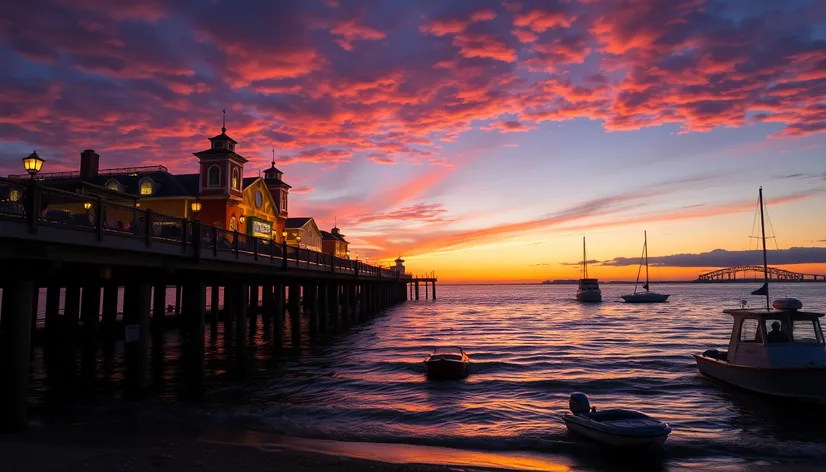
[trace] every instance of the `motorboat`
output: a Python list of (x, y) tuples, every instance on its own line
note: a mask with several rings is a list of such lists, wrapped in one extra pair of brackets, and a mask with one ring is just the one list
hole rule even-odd
[(424, 361), (427, 371), (428, 378), (442, 380), (451, 380), (462, 379), (468, 376), (470, 359), (461, 347), (441, 347), (434, 350)]
[[(644, 242), (643, 251), (633, 294), (625, 295), (621, 297), (626, 303), (659, 303), (666, 302), (670, 295), (657, 293), (649, 291), (649, 277), (648, 260), (647, 237), (647, 230), (644, 234)], [(643, 291), (639, 292), (637, 290), (640, 280), (641, 271), (644, 263), (645, 269), (645, 283), (642, 287)]]
[(802, 311), (803, 303), (793, 298), (779, 299), (770, 304), (768, 271), (765, 243), (765, 226), (763, 218), (763, 196), (761, 187), (759, 201), (763, 245), (764, 285), (752, 295), (766, 295), (765, 308), (746, 308), (747, 302), (743, 301), (740, 308), (723, 310), (734, 319), (727, 352), (713, 349), (694, 355), (699, 372), (709, 377), (747, 390), (774, 396), (821, 403), (826, 402), (826, 349), (819, 319), (825, 314)]
[(576, 300), (583, 302), (602, 302), (602, 295), (597, 278), (588, 278), (585, 238), (583, 236), (583, 248), (582, 275), (579, 281), (578, 289), (576, 293)]
[(590, 405), (588, 397), (582, 393), (573, 393), (569, 399), (569, 408), (572, 414), (565, 414), (562, 418), (570, 432), (582, 435), (596, 441), (610, 446), (635, 448), (661, 445), (665, 442), (672, 430), (668, 424), (637, 411), (621, 409), (611, 409), (600, 411)]

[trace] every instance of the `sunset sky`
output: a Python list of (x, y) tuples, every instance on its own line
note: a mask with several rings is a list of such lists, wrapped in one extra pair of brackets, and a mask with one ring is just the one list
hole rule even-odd
[(826, 1), (818, 0), (420, 0), (232, 0), (31, 0), (9, 2), (0, 20), (0, 142), (0, 175), (23, 172), (20, 159), (35, 149), (47, 161), (43, 172), (78, 170), (80, 151), (91, 147), (101, 154), (101, 168), (162, 164), (174, 172), (197, 173), (197, 153), (221, 127), (221, 109), (227, 109), (227, 133), (239, 142), (238, 152), (248, 158), (246, 177), (269, 167), (272, 151), (291, 189), (290, 216), (313, 216), (323, 230), (337, 224), (363, 259), (404, 257), (413, 273), (434, 272), (444, 282), (536, 281), (578, 277), (582, 237), (587, 236), (592, 277), (633, 280), (646, 229), (651, 258), (677, 254), (702, 255), (656, 260), (651, 275), (660, 279), (692, 279), (719, 263), (738, 260), (735, 254), (702, 254), (717, 249), (741, 251), (756, 247), (752, 234), (758, 187), (763, 185), (778, 249), (810, 248), (770, 255), (789, 269), (826, 275)]

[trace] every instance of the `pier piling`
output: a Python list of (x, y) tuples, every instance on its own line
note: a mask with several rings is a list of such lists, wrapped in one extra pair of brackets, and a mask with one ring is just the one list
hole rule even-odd
[(6, 285), (3, 290), (2, 308), (0, 306), (0, 432), (16, 432), (25, 429), (27, 422), (27, 403), (31, 332), (31, 323), (34, 283), (30, 280), (23, 280)]
[(131, 398), (138, 398), (144, 395), (148, 386), (149, 346), (150, 296), (151, 288), (149, 282), (132, 282), (125, 287), (124, 294), (124, 310), (123, 319), (124, 325), (125, 385), (126, 390), (125, 395)]

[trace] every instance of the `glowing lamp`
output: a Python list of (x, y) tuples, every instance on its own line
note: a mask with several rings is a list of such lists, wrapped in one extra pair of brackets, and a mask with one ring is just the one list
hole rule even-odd
[(191, 203), (191, 210), (193, 213), (197, 213), (201, 211), (202, 207), (202, 203), (198, 200), (196, 200)]
[(240, 223), (242, 223), (242, 225), (245, 221), (245, 216), (241, 215), (239, 219)]
[(36, 151), (23, 159), (22, 158), (25, 170), (29, 173), (32, 178), (41, 170), (42, 166), (45, 161), (41, 158), (39, 156)]
[(90, 210), (92, 206), (92, 203), (90, 202), (85, 202), (83, 205), (86, 210)]
[(282, 234), (281, 232), (283, 238), (286, 239), (288, 235), (287, 231), (285, 229), (283, 232), (282, 230)]

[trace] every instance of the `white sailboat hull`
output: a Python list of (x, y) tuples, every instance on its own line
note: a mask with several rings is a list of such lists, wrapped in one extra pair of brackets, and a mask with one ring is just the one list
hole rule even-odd
[(695, 354), (698, 370), (703, 374), (715, 379), (744, 389), (763, 394), (809, 401), (820, 403), (826, 403), (826, 367), (756, 367), (731, 364), (725, 361), (707, 357), (700, 354)]
[(624, 295), (621, 298), (627, 303), (661, 303), (666, 302), (670, 295), (666, 294), (660, 294), (653, 292), (643, 292), (639, 293)]

